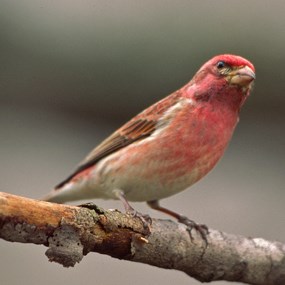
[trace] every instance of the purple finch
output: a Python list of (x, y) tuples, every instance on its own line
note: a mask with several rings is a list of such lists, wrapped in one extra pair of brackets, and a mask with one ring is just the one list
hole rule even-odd
[(127, 201), (145, 201), (153, 208), (169, 214), (181, 221), (191, 226), (193, 222), (178, 214), (160, 206), (158, 200), (172, 195), (184, 190), (205, 176), (216, 164), (223, 154), (231, 138), (238, 121), (239, 113), (241, 107), (250, 93), (255, 76), (254, 66), (247, 60), (239, 56), (226, 54), (217, 56), (208, 61), (200, 68), (191, 81), (180, 89), (145, 110), (130, 120), (100, 144), (80, 163), (78, 167), (71, 175), (52, 190), (45, 200), (59, 203), (76, 200), (96, 198), (111, 199), (121, 199), (127, 211), (134, 211)]

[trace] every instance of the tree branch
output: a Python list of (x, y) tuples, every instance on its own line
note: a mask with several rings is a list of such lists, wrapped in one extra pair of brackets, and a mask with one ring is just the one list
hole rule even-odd
[(193, 238), (192, 242), (185, 226), (168, 220), (161, 220), (153, 219), (149, 229), (144, 228), (140, 219), (115, 211), (106, 211), (94, 205), (90, 208), (62, 205), (29, 199), (0, 192), (0, 238), (14, 242), (42, 244), (48, 247), (46, 254), (50, 261), (55, 261), (66, 267), (73, 266), (90, 252), (96, 252), (106, 254), (116, 258), (145, 263), (159, 267), (179, 270), (203, 282), (218, 280), (236, 281), (256, 285), (285, 285), (285, 245), (278, 242), (270, 242), (260, 238), (247, 238), (224, 233), (211, 229), (207, 237), (208, 245), (194, 229), (192, 233)]

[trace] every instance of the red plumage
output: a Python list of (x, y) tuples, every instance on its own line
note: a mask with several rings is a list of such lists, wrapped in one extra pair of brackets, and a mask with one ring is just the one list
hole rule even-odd
[[(118, 199), (123, 196), (132, 201), (151, 201), (151, 207), (159, 207), (153, 202), (174, 194), (187, 188), (207, 174), (222, 156), (231, 138), (237, 123), (240, 109), (250, 92), (255, 78), (255, 70), (253, 65), (247, 60), (239, 56), (231, 55), (219, 55), (206, 62), (198, 71), (190, 82), (177, 91), (148, 108), (133, 118), (95, 148), (70, 176), (56, 187), (46, 198), (46, 200), (57, 202), (94, 198)], [(117, 195), (119, 190), (122, 195)]]

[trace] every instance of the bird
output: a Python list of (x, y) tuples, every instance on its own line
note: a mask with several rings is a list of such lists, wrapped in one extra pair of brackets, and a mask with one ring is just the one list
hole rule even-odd
[(134, 117), (117, 130), (91, 151), (70, 176), (57, 185), (43, 200), (58, 203), (96, 198), (121, 200), (127, 213), (134, 215), (140, 214), (128, 203), (132, 201), (145, 202), (152, 208), (170, 215), (182, 223), (201, 232), (207, 230), (207, 226), (199, 224), (176, 212), (160, 206), (159, 200), (171, 196), (188, 188), (202, 178), (211, 171), (223, 155), (230, 141), (239, 119), (240, 109), (251, 92), (255, 78), (255, 69), (252, 63), (241, 56), (229, 54), (222, 54), (213, 57), (203, 65), (186, 85), (146, 109)]

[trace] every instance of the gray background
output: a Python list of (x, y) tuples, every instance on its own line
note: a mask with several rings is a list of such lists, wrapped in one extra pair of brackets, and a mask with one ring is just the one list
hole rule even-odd
[[(284, 100), (285, 32), (285, 1), (181, 1), (97, 1), (93, 0), (71, 1), (1, 0), (0, 5), (0, 163), (0, 191), (36, 198), (43, 196), (54, 185), (63, 179), (94, 146), (133, 115), (186, 83), (203, 63), (214, 55), (222, 53), (236, 53), (249, 59), (256, 65), (257, 77), (254, 91), (242, 111), (241, 120), (226, 154), (215, 170), (191, 189), (165, 200), (163, 204), (211, 227), (232, 233), (285, 241), (284, 212), (285, 121)], [(182, 273), (113, 259), (99, 254), (89, 254), (76, 268), (66, 269), (54, 263), (49, 263), (44, 255), (46, 249), (42, 246), (15, 244), (0, 240), (0, 284), (7, 284), (124, 284), (200, 284)], [(98, 205), (108, 208), (123, 208), (119, 202), (97, 200)], [(149, 209), (142, 203), (135, 204), (136, 209), (156, 217), (165, 217)]]

